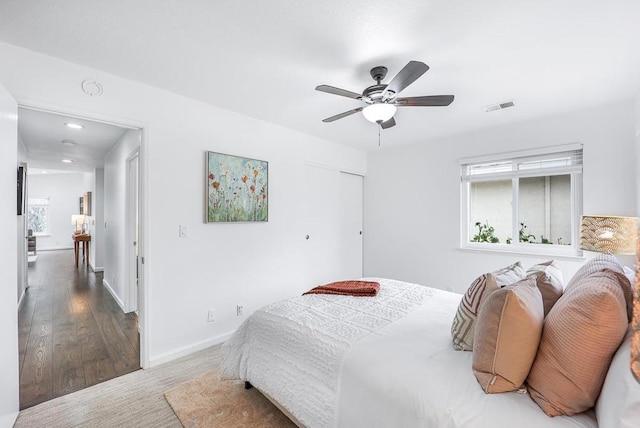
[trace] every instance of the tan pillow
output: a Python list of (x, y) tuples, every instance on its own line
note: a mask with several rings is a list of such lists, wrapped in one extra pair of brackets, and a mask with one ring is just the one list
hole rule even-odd
[(526, 276), (532, 276), (536, 278), (537, 286), (541, 290), (544, 306), (544, 315), (547, 315), (557, 300), (559, 299), (563, 292), (563, 279), (561, 271), (555, 260), (551, 260), (551, 261), (534, 265), (526, 271)]
[(576, 281), (572, 281), (545, 319), (542, 337), (536, 358), (527, 379), (527, 383), (531, 397), (543, 410), (549, 416), (577, 414), (593, 407), (599, 394), (613, 356), (621, 342), (627, 329), (628, 322), (624, 292), (617, 275), (608, 269), (580, 276)]
[(525, 272), (520, 263), (520, 261), (491, 273), (482, 275), (474, 281), (463, 296), (454, 319), (451, 330), (453, 341), (453, 346), (455, 350), (460, 350), (469, 351), (473, 350), (473, 343), (475, 327), (474, 325), (482, 302), (485, 296), (502, 287), (517, 282), (525, 277)]
[(527, 277), (519, 282), (493, 292), (485, 300), (479, 313), (475, 329), (473, 357), (473, 371), (485, 393), (497, 393), (518, 390), (523, 384), (528, 375), (538, 350), (544, 319), (543, 299), (534, 277)]

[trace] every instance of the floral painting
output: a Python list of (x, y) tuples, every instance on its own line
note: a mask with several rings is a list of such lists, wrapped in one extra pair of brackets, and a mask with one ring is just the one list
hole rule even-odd
[(268, 221), (268, 162), (213, 152), (207, 152), (206, 185), (207, 207), (206, 222), (243, 222)]

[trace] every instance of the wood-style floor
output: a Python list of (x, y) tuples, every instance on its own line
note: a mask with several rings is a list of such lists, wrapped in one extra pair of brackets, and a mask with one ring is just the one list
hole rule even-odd
[(109, 292), (102, 284), (102, 273), (95, 273), (86, 266), (75, 267), (73, 250), (39, 251), (37, 261), (29, 267), (29, 285), (19, 311), (20, 408), (24, 409), (55, 398), (139, 369), (139, 342), (137, 317), (135, 313), (124, 314)]

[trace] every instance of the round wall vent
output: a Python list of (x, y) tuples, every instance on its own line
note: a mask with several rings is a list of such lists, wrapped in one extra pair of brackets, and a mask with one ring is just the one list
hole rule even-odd
[(84, 80), (82, 83), (82, 88), (85, 93), (93, 97), (97, 97), (103, 94), (103, 90), (102, 86), (98, 83), (98, 82), (90, 80)]

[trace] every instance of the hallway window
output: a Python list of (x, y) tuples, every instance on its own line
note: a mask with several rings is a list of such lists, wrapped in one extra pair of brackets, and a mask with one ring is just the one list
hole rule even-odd
[(48, 211), (49, 207), (49, 198), (45, 199), (28, 199), (28, 229), (32, 230), (34, 235), (47, 235), (49, 231)]

